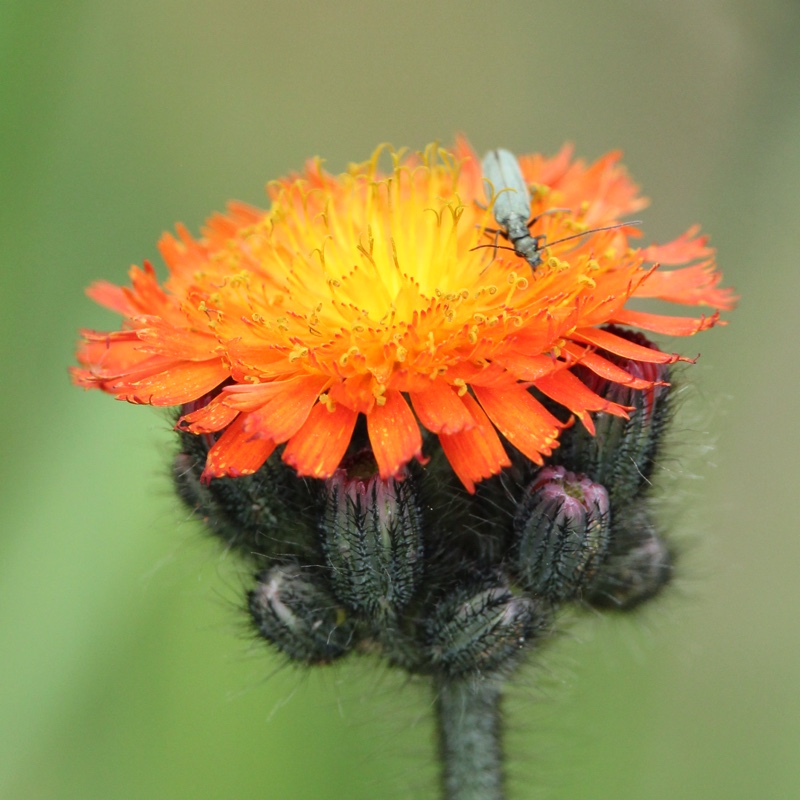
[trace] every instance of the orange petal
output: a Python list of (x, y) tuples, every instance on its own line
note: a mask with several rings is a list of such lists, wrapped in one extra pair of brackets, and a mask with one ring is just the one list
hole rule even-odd
[(520, 385), (512, 385), (501, 388), (472, 387), (477, 399), (493, 423), (509, 442), (535, 463), (542, 464), (544, 455), (549, 455), (556, 443), (561, 423), (554, 417), (533, 397)]
[(372, 391), (373, 380), (371, 374), (359, 374), (339, 382), (335, 382), (331, 387), (328, 393), (332, 400), (338, 404), (342, 404), (366, 414), (370, 413), (375, 404), (375, 397)]
[(409, 396), (418, 419), (428, 430), (438, 434), (454, 434), (460, 431), (474, 427), (475, 422), (464, 403), (455, 390), (443, 381), (437, 380), (430, 384), (430, 388), (421, 392), (411, 392)]
[(176, 300), (168, 295), (160, 286), (154, 269), (150, 262), (145, 261), (141, 270), (134, 265), (129, 272), (132, 287), (123, 289), (129, 304), (128, 316), (134, 316), (138, 314), (144, 314), (168, 316), (178, 310), (178, 304)]
[(219, 431), (231, 424), (239, 414), (237, 410), (229, 408), (222, 402), (223, 396), (219, 395), (205, 406), (182, 416), (178, 421), (176, 428), (198, 434), (204, 434)]
[(612, 382), (624, 385), (634, 389), (644, 389), (652, 387), (653, 382), (645, 379), (636, 378), (625, 370), (609, 361), (596, 353), (579, 347), (574, 342), (563, 349), (575, 357), (575, 361), (586, 367), (600, 377)]
[(651, 245), (638, 251), (640, 256), (645, 262), (671, 265), (684, 264), (710, 255), (715, 251), (707, 245), (708, 237), (704, 235), (698, 236), (700, 225), (693, 225), (683, 234), (671, 242), (664, 245)]
[(264, 406), (268, 402), (286, 390), (291, 381), (271, 381), (262, 383), (246, 384), (237, 384), (224, 387), (222, 397), (225, 405), (242, 412), (253, 412)]
[(495, 360), (501, 364), (511, 373), (520, 380), (535, 382), (543, 377), (567, 366), (567, 365), (548, 354), (532, 356), (521, 353), (508, 353), (501, 356)]
[(676, 336), (689, 336), (712, 327), (719, 322), (719, 313), (717, 312), (709, 316), (704, 315), (700, 318), (680, 317), (660, 315), (623, 309), (616, 313), (611, 321), (625, 325), (659, 333)]
[(86, 290), (86, 294), (97, 303), (124, 316), (132, 316), (136, 313), (136, 309), (131, 304), (123, 288), (104, 280), (93, 282)]
[(276, 442), (281, 443), (292, 437), (305, 422), (318, 399), (320, 391), (327, 381), (326, 377), (314, 376), (305, 376), (287, 383), (282, 393), (274, 397), (260, 408), (246, 415), (243, 429), (250, 434), (271, 439)]
[(299, 474), (322, 478), (330, 477), (337, 468), (349, 444), (358, 414), (345, 406), (337, 404), (332, 412), (324, 404), (318, 403), (312, 409), (306, 421), (300, 429), (287, 443), (282, 456), (283, 460), (295, 469)]
[(464, 198), (478, 197), (483, 200), (483, 181), (480, 160), (464, 135), (457, 135), (455, 140), (454, 153), (455, 157), (461, 162), (459, 174), (459, 188)]
[(96, 281), (86, 291), (87, 295), (98, 303), (127, 317), (133, 317), (140, 314), (156, 315), (165, 310), (175, 310), (176, 304), (159, 286), (155, 270), (149, 262), (145, 261), (143, 269), (133, 266), (129, 273), (133, 287), (118, 287), (106, 281)]
[(91, 371), (100, 384), (104, 391), (113, 392), (135, 384), (171, 369), (176, 363), (174, 359), (169, 359), (162, 356), (138, 352), (139, 356), (137, 360), (123, 366), (115, 361), (120, 354), (120, 348), (112, 348), (113, 358), (105, 357), (100, 364), (92, 366)]
[(555, 156), (547, 158), (539, 154), (531, 155), (521, 155), (519, 159), (520, 165), (527, 180), (533, 183), (538, 183), (551, 186), (560, 182), (571, 166), (574, 145), (568, 142), (564, 144)]
[(454, 471), (471, 495), (475, 490), (475, 483), (498, 473), (511, 463), (493, 426), (481, 406), (467, 393), (462, 400), (475, 422), (474, 427), (452, 434), (439, 434), (439, 439), (443, 450)]
[(81, 330), (82, 339), (77, 354), (79, 362), (88, 368), (95, 380), (121, 376), (131, 368), (150, 358), (150, 354), (143, 353), (135, 331), (130, 330), (105, 333), (87, 330)]
[(305, 391), (305, 387), (317, 386), (317, 393), (321, 392), (328, 379), (323, 376), (304, 375), (286, 380), (279, 380), (253, 384), (241, 384), (226, 386), (223, 390), (225, 404), (240, 411), (250, 412), (258, 410), (279, 395), (288, 396), (296, 389), (301, 392)]
[(210, 334), (175, 326), (174, 322), (158, 317), (137, 317), (134, 321), (138, 338), (145, 346), (141, 349), (178, 360), (203, 361), (213, 357), (219, 353), (221, 348), (216, 338)]
[(114, 342), (105, 336), (102, 341), (85, 340), (78, 349), (78, 360), (84, 367), (70, 369), (73, 382), (88, 389), (104, 389), (106, 381), (120, 377), (133, 369), (137, 369), (138, 364), (151, 358), (147, 353), (142, 353), (132, 342)]
[(248, 436), (243, 429), (243, 419), (241, 416), (230, 425), (209, 451), (202, 478), (207, 481), (214, 477), (235, 477), (255, 473), (263, 464), (275, 449), (275, 443), (270, 440), (261, 438), (257, 439)]
[(386, 479), (399, 473), (402, 466), (412, 458), (420, 456), (422, 444), (419, 426), (411, 410), (399, 391), (391, 390), (385, 393), (386, 402), (382, 406), (377, 404), (367, 416), (367, 427), (373, 452), (378, 465), (381, 479)]
[(132, 382), (124, 379), (108, 382), (103, 388), (107, 391), (115, 393), (118, 399), (124, 399), (132, 403), (160, 406), (179, 405), (196, 399), (218, 387), (228, 376), (228, 370), (220, 358), (204, 362), (178, 362), (155, 374)]
[(595, 328), (583, 328), (573, 332), (570, 337), (594, 345), (602, 349), (620, 356), (637, 361), (652, 363), (672, 363), (678, 360), (687, 360), (674, 355), (643, 346), (617, 336), (610, 332)]
[(722, 279), (722, 274), (717, 270), (713, 259), (681, 269), (671, 270), (657, 270), (649, 275), (647, 279), (634, 290), (635, 297), (656, 298), (680, 304), (693, 305), (703, 305), (724, 310), (731, 310), (739, 299), (731, 288), (722, 289), (716, 288)]
[(595, 411), (602, 411), (617, 416), (627, 418), (628, 414), (624, 408), (618, 404), (609, 401), (598, 395), (586, 386), (582, 381), (569, 371), (562, 371), (535, 383), (536, 388), (572, 412), (579, 418), (590, 433), (594, 436), (595, 430), (592, 419), (588, 412)]

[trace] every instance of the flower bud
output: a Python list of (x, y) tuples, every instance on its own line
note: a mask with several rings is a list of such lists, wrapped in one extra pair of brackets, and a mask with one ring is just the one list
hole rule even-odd
[[(274, 454), (255, 474), (233, 478), (216, 478), (206, 481), (202, 477), (208, 451), (215, 441), (213, 434), (194, 434), (179, 430), (180, 450), (173, 461), (173, 479), (178, 496), (197, 518), (203, 521), (208, 530), (223, 540), (227, 546), (248, 555), (273, 558), (312, 553), (315, 547), (315, 522), (312, 515), (315, 508), (315, 500), (309, 485)], [(188, 413), (196, 404), (183, 406), (183, 413)]]
[(330, 593), (315, 578), (309, 570), (293, 564), (274, 567), (258, 575), (256, 588), (248, 593), (248, 604), (253, 623), (259, 635), (274, 644), (291, 659), (311, 664), (327, 663), (345, 654), (354, 645), (355, 621), (348, 617), (346, 610), (338, 605)]
[(518, 579), (527, 590), (554, 603), (572, 600), (581, 594), (593, 578), (606, 554), (608, 548), (610, 516), (608, 496), (604, 487), (589, 480), (586, 476), (569, 472), (563, 466), (542, 468), (520, 503), (514, 525), (518, 537), (515, 562)]
[(673, 573), (673, 558), (667, 545), (657, 534), (643, 503), (639, 503), (628, 517), (618, 527), (615, 523), (613, 535), (614, 541), (613, 551), (598, 573), (586, 597), (588, 603), (597, 608), (625, 611), (631, 610), (658, 594), (671, 580)]
[(543, 633), (550, 621), (549, 612), (537, 601), (529, 597), (514, 595), (507, 585), (498, 584), (496, 579), (477, 583), (473, 580), (462, 583), (438, 605), (426, 624), (428, 661), (433, 669), (442, 671), (451, 678), (479, 673), (483, 675), (512, 667), (517, 663), (525, 646)]
[[(595, 436), (591, 435), (583, 426), (576, 425), (563, 433), (561, 446), (554, 453), (554, 460), (571, 470), (583, 472), (607, 488), (613, 510), (621, 508), (636, 496), (649, 482), (669, 415), (670, 365), (626, 359), (601, 350), (597, 353), (635, 378), (651, 381), (655, 384), (648, 389), (637, 389), (607, 380), (579, 364), (573, 371), (595, 393), (608, 400), (630, 408), (628, 419), (605, 413), (594, 414)], [(658, 350), (656, 346), (642, 335), (611, 326), (608, 330), (638, 345)]]
[(413, 478), (409, 475), (401, 479), (381, 479), (376, 473), (364, 479), (341, 468), (326, 483), (327, 500), (321, 524), (323, 550), (330, 570), (330, 579), (336, 596), (347, 606), (376, 620), (385, 620), (404, 608), (410, 601), (418, 585), (422, 570), (422, 520)]

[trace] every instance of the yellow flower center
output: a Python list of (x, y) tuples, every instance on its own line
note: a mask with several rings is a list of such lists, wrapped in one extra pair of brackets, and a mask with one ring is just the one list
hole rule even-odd
[[(390, 388), (409, 391), (446, 374), (453, 364), (472, 374), (490, 364), (496, 348), (532, 314), (550, 315), (546, 305), (535, 304), (530, 267), (507, 249), (497, 249), (485, 229), (494, 225), (490, 210), (459, 196), (459, 166), (450, 155), (430, 147), (416, 163), (393, 152), (394, 167), (390, 177), (381, 177), (376, 167), (380, 151), (365, 165), (356, 166), (335, 179), (321, 172), (271, 185), (271, 211), (213, 256), (220, 279), (214, 292), (204, 298), (203, 306), (215, 335), (227, 343), (238, 339), (247, 344), (247, 355), (237, 359), (237, 347), (229, 347), (236, 379), (278, 380), (301, 371), (351, 383), (347, 405), (365, 413)], [(545, 273), (570, 268), (564, 263), (539, 269)]]

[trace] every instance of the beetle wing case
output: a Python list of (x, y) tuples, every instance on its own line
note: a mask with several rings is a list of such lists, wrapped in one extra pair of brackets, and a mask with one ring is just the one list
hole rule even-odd
[[(495, 149), (488, 152), (484, 157), (482, 163), (483, 178), (491, 183), (495, 194), (493, 212), (498, 223), (503, 226), (515, 218), (521, 218), (524, 225), (530, 216), (530, 193), (516, 156), (506, 149)], [(490, 187), (486, 186), (487, 196)]]

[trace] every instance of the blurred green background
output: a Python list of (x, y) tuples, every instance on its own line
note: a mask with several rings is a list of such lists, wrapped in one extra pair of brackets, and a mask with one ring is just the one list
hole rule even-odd
[(97, 277), (124, 283), (129, 264), (155, 257), (159, 232), (182, 220), (193, 230), (231, 197), (262, 204), (264, 183), (321, 154), (334, 172), (367, 157), (382, 140), (417, 147), (465, 132), (479, 151), (497, 146), (552, 153), (568, 138), (589, 159), (617, 147), (653, 205), (642, 215), (649, 238), (664, 242), (698, 220), (713, 237), (726, 278), (743, 296), (729, 326), (677, 344), (687, 354), (701, 353), (677, 433), (683, 456), (671, 464), (674, 532), (690, 545), (678, 588), (632, 620), (582, 619), (539, 665), (520, 675), (508, 702), (513, 798), (741, 800), (800, 797), (800, 685), (798, 483), (798, 298), (800, 294), (800, 7), (795, 0), (678, 0), (670, 3), (586, 2), (261, 2), (73, 0), (67, 3), (5, 0), (0, 9), (2, 363), (3, 367), (0, 577), (0, 797), (21, 800), (60, 798), (434, 798), (430, 701), (425, 689), (358, 660), (314, 673), (293, 670), (245, 637), (240, 597), (247, 577), (179, 510), (169, 488), (170, 426), (166, 414), (72, 388), (67, 378), (78, 327), (115, 328), (117, 320), (84, 297), (83, 288)]

